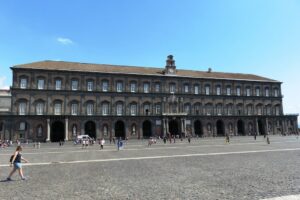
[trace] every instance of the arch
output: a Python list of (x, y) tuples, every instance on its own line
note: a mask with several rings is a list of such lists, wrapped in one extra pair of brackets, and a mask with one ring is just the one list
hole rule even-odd
[(65, 132), (64, 123), (60, 121), (56, 121), (52, 123), (51, 127), (51, 131), (50, 138), (51, 142), (56, 142), (63, 141), (65, 137)]
[(118, 120), (115, 124), (115, 137), (117, 138), (119, 138), (122, 137), (120, 138), (125, 139), (126, 136), (125, 131), (125, 126), (124, 122), (119, 120), (119, 122)]
[(180, 135), (179, 131), (178, 122), (176, 120), (173, 120), (169, 121), (169, 133), (172, 135)]
[(242, 120), (238, 120), (237, 123), (237, 125), (238, 135), (242, 135), (245, 136), (246, 135), (245, 132), (244, 122)]
[(200, 137), (204, 136), (203, 135), (202, 124), (200, 120), (196, 120), (194, 123), (194, 131), (195, 135), (199, 136)]
[(259, 135), (265, 135), (265, 132), (264, 125), (261, 119), (259, 119), (258, 122), (258, 129)]
[(150, 121), (149, 120), (145, 120), (147, 121), (144, 121), (142, 126), (143, 130), (143, 138), (148, 138), (152, 136), (152, 125)]
[(87, 121), (85, 124), (85, 135), (88, 135), (92, 138), (96, 139), (96, 126), (95, 122), (91, 121)]
[(216, 124), (217, 130), (217, 136), (225, 136), (224, 124), (222, 120), (218, 120)]

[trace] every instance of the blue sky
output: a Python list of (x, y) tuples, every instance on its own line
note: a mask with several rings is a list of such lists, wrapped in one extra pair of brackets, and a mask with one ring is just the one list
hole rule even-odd
[(185, 0), (87, 0), (75, 0), (71, 1), (53, 0), (17, 0), (0, 0), (0, 88), (5, 88), (11, 85), (12, 74), (9, 67), (18, 64), (44, 60), (58, 60), (94, 63), (164, 67), (167, 54), (173, 54), (176, 61), (177, 68), (182, 69), (206, 70), (210, 67), (215, 71), (258, 74), (284, 82), (282, 86), (284, 97), (284, 113), (300, 113), (300, 106), (296, 97), (300, 83), (298, 79), (300, 68), (300, 0)]

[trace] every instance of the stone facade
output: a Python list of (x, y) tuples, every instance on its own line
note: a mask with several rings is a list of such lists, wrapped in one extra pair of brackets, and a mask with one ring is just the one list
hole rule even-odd
[[(230, 74), (231, 78), (222, 78), (222, 74), (210, 70), (202, 73), (208, 77), (183, 76), (179, 75), (181, 70), (177, 70), (172, 56), (168, 56), (166, 67), (157, 75), (147, 73), (148, 68), (138, 68), (142, 73), (101, 71), (101, 65), (97, 72), (91, 72), (87, 69), (77, 70), (59, 68), (60, 62), (45, 61), (48, 67), (49, 62), (57, 67), (38, 68), (28, 64), (29, 67), (17, 66), (12, 67), (13, 75), (11, 115), (0, 118), (0, 123), (7, 124), (6, 128), (9, 135), (0, 132), (1, 139), (27, 139), (43, 141), (73, 140), (77, 135), (87, 134), (95, 138), (123, 137), (134, 138), (145, 138), (153, 136), (168, 136), (169, 134), (182, 136), (191, 135), (205, 137), (210, 136), (268, 134), (288, 134), (297, 133), (297, 115), (284, 115), (282, 105), (281, 82), (261, 77), (254, 79), (250, 75)], [(224, 73), (224, 77), (229, 75)], [(84, 68), (85, 64), (81, 64)]]

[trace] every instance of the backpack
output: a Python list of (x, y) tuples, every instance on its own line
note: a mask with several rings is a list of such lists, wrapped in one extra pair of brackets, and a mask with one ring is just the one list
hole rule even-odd
[(11, 163), (13, 159), (14, 155), (11, 155), (9, 162)]

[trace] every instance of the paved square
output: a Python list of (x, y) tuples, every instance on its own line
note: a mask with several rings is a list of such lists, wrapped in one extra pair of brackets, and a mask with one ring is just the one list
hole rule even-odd
[(164, 144), (160, 141), (148, 148), (147, 141), (137, 140), (129, 141), (124, 150), (117, 151), (114, 145), (106, 144), (103, 151), (96, 145), (83, 149), (79, 146), (68, 143), (61, 147), (56, 144), (42, 144), (40, 149), (35, 149), (30, 145), (23, 150), (23, 155), (31, 162), (24, 165), (24, 171), (29, 180), (22, 181), (16, 173), (13, 177), (13, 181), (8, 182), (4, 181), (10, 170), (8, 161), (15, 148), (1, 149), (0, 154), (0, 199), (206, 199), (211, 200), (222, 199), (271, 199), (284, 196), (299, 198), (300, 190), (299, 160), (300, 152), (300, 141), (294, 136), (283, 137), (279, 136), (272, 136), (270, 145), (266, 144), (263, 137), (258, 137), (256, 141), (251, 137), (237, 137), (231, 138), (230, 144), (225, 144), (224, 138), (192, 139), (191, 145), (185, 140), (181, 142), (177, 140), (175, 144)]

